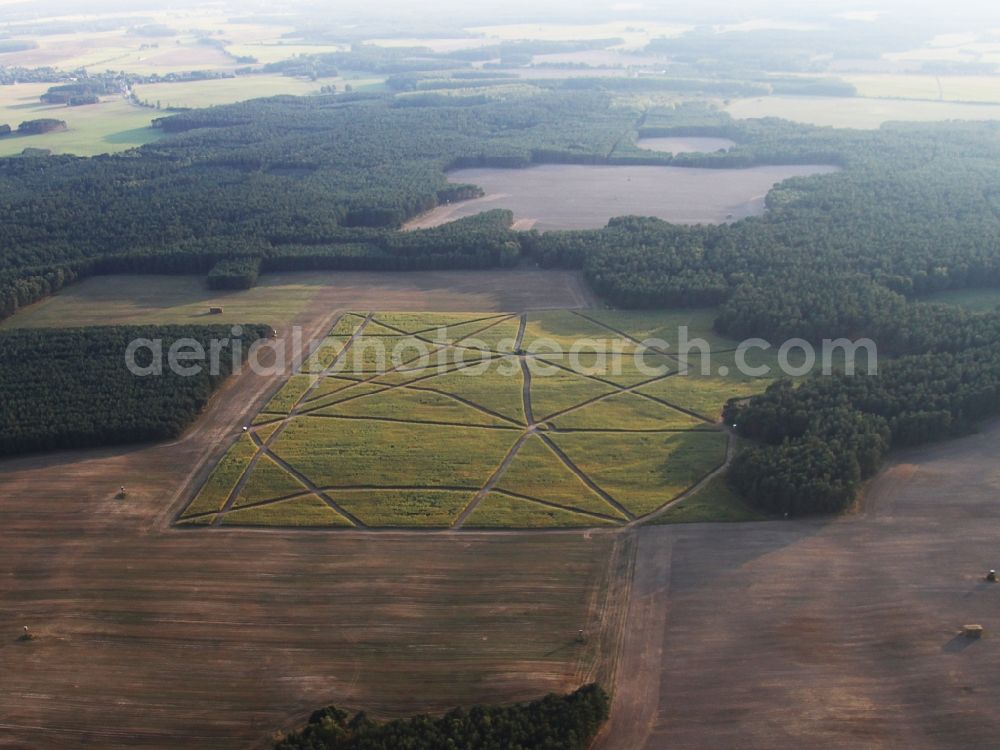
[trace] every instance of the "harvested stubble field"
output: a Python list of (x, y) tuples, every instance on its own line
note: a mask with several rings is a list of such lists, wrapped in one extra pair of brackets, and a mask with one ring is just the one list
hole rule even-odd
[[(995, 700), (1000, 654), (997, 607), (1000, 585), (984, 581), (987, 568), (996, 568), (1000, 481), (996, 458), (1000, 424), (995, 423), (977, 435), (896, 455), (895, 462), (872, 481), (857, 511), (844, 517), (754, 524), (694, 524), (648, 527), (640, 529), (630, 610), (612, 718), (596, 750), (706, 750), (896, 749), (995, 748), (1000, 726)], [(964, 623), (983, 624), (985, 636), (975, 641), (959, 635)]]
[(486, 193), (481, 197), (442, 205), (414, 218), (404, 226), (409, 229), (429, 228), (488, 210), (501, 208), (513, 211), (517, 228), (545, 230), (602, 228), (613, 217), (628, 215), (654, 216), (678, 224), (719, 223), (763, 214), (766, 209), (764, 197), (775, 184), (792, 177), (835, 172), (838, 167), (821, 164), (774, 165), (732, 169), (687, 167), (559, 164), (541, 164), (522, 169), (487, 167), (460, 168), (448, 173), (449, 182), (479, 185)]
[(690, 338), (702, 336), (717, 360), (729, 364), (735, 344), (710, 333), (711, 313), (632, 313), (566, 310), (520, 314), (444, 313), (352, 313), (343, 316), (247, 426), (178, 518), (180, 526), (302, 526), (335, 528), (512, 529), (624, 526), (658, 511), (719, 470), (727, 460), (727, 435), (717, 422), (726, 399), (761, 391), (769, 381), (700, 369), (648, 340), (678, 341), (678, 325), (691, 325)]
[[(221, 529), (211, 535), (170, 528), (170, 520), (224, 452), (237, 426), (252, 418), (281, 384), (281, 376), (244, 372), (222, 389), (194, 428), (177, 441), (154, 446), (51, 454), (0, 461), (0, 568), (5, 572), (0, 582), (0, 747), (223, 748), (263, 747), (276, 729), (301, 724), (313, 709), (332, 702), (386, 716), (442, 710), (461, 704), (533, 699), (550, 691), (565, 692), (593, 679), (608, 683), (622, 623), (631, 555), (629, 538), (583, 530), (547, 535), (470, 533), (444, 538), (404, 532), (321, 534), (290, 530)], [(339, 274), (317, 289), (310, 304), (291, 319), (313, 338), (328, 330), (339, 306), (416, 310), (519, 309), (540, 304), (588, 305), (574, 274), (509, 273)], [(25, 624), (37, 637), (27, 644), (16, 640)], [(121, 483), (129, 489), (126, 499), (115, 498)], [(588, 634), (586, 644), (575, 642), (580, 628)]]

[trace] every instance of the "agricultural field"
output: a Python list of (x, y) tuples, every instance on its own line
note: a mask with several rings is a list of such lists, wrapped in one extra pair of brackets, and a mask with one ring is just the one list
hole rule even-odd
[[(58, 328), (71, 324), (77, 326), (106, 325), (146, 325), (176, 323), (243, 323), (259, 321), (275, 326), (286, 324), (302, 311), (326, 285), (333, 282), (333, 273), (268, 274), (251, 290), (229, 291), (207, 289), (203, 276), (127, 275), (110, 275), (93, 277), (67, 287), (58, 293), (28, 307), (0, 323), (0, 330), (18, 328)], [(211, 307), (221, 307), (224, 314), (208, 316)]]
[(425, 228), (497, 208), (512, 209), (520, 229), (591, 229), (604, 227), (610, 218), (627, 215), (657, 216), (673, 223), (717, 223), (762, 214), (765, 209), (764, 197), (775, 184), (791, 177), (829, 173), (838, 169), (829, 165), (805, 165), (761, 166), (739, 169), (649, 166), (571, 165), (545, 164), (522, 169), (479, 167), (453, 170), (448, 176), (451, 182), (479, 185), (486, 192), (483, 197), (442, 205), (408, 223), (408, 228)]
[(724, 107), (734, 117), (740, 119), (774, 117), (810, 124), (843, 128), (875, 129), (890, 121), (1000, 120), (1000, 105), (899, 99), (786, 96), (770, 96), (747, 99), (735, 99)]
[(980, 313), (995, 312), (1000, 310), (1000, 290), (991, 288), (968, 288), (970, 289), (948, 290), (934, 293), (921, 298), (925, 302), (948, 304), (964, 308), (970, 311)]
[(928, 62), (945, 63), (993, 63), (1000, 62), (1000, 44), (997, 43), (995, 35), (988, 32), (983, 35), (978, 33), (964, 34), (944, 34), (930, 40), (927, 45), (908, 50), (883, 53), (884, 60), (905, 65), (917, 65)]
[(474, 49), (489, 45), (497, 44), (497, 40), (481, 36), (449, 36), (445, 37), (404, 37), (376, 38), (368, 39), (363, 43), (385, 48), (412, 47), (423, 47), (438, 53), (447, 53), (461, 50)]
[(839, 76), (856, 87), (860, 96), (979, 103), (1000, 103), (1000, 80), (995, 76), (953, 75), (887, 74), (874, 73), (868, 74)]
[[(88, 278), (71, 285), (0, 322), (0, 330), (23, 328), (58, 328), (70, 326), (263, 323), (279, 328), (293, 322), (315, 325), (319, 310), (326, 316), (344, 305), (363, 307), (379, 304), (384, 310), (447, 310), (451, 309), (518, 310), (547, 303), (557, 307), (581, 306), (591, 301), (576, 274), (558, 270), (514, 269), (484, 273), (464, 271), (431, 271), (394, 274), (375, 272), (320, 271), (269, 273), (262, 276), (252, 290), (208, 290), (203, 275), (107, 275)], [(210, 307), (222, 307), (223, 314), (208, 316)]]
[[(164, 528), (184, 499), (183, 489), (219, 451), (224, 438), (279, 377), (243, 374), (219, 390), (202, 417), (180, 439), (157, 444), (6, 459), (0, 475), (0, 524), (7, 532), (0, 559), (6, 577), (0, 591), (0, 632), (13, 634), (0, 647), (2, 742), (5, 747), (174, 749), (180, 744), (226, 750), (268, 746), (275, 730), (301, 724), (316, 707), (335, 703), (384, 718), (446, 711), (457, 705), (529, 700), (551, 692), (564, 693), (592, 680), (610, 685), (627, 598), (631, 543), (628, 535), (587, 533), (430, 536), (417, 534), (339, 535), (333, 545), (328, 535), (298, 532), (202, 534)], [(36, 637), (30, 644), (17, 643), (15, 637), (27, 623)], [(128, 485), (128, 498), (116, 498), (119, 485)], [(490, 285), (480, 272), (478, 282), (485, 295)], [(586, 644), (576, 641), (580, 629), (587, 633)]]
[(379, 84), (384, 80), (379, 77), (368, 76), (323, 78), (316, 81), (275, 74), (261, 74), (227, 78), (135, 85), (134, 90), (140, 101), (153, 104), (159, 102), (162, 108), (178, 107), (187, 108), (198, 108), (233, 103), (250, 99), (280, 95), (292, 95), (301, 96), (319, 93), (321, 87), (333, 85), (341, 92), (347, 84), (356, 89)]
[(234, 103), (254, 98), (283, 94), (292, 95), (306, 95), (318, 93), (321, 86), (327, 84), (329, 80), (311, 81), (280, 75), (246, 75), (233, 78), (224, 78), (189, 81), (168, 82), (134, 85), (134, 91), (141, 101), (154, 104), (159, 102), (163, 109), (176, 108), (195, 108)]
[[(982, 579), (995, 557), (1000, 479), (996, 459), (1000, 427), (995, 421), (976, 434), (903, 453), (869, 484), (855, 512), (836, 519), (797, 519), (764, 524), (681, 524), (645, 526), (638, 531), (636, 570), (611, 723), (594, 750), (659, 750), (663, 748), (800, 750), (804, 748), (985, 748), (995, 746), (1000, 726), (993, 704), (1000, 653), (995, 635), (972, 641), (960, 635), (963, 623), (984, 623), (995, 628), (997, 586)], [(686, 520), (694, 520), (696, 494), (663, 515), (690, 508)], [(720, 715), (740, 718), (719, 722)]]
[[(339, 320), (247, 426), (177, 520), (183, 526), (297, 526), (339, 528), (522, 529), (624, 526), (651, 514), (697, 487), (726, 463), (729, 437), (718, 421), (726, 400), (763, 391), (770, 379), (740, 376), (731, 366), (736, 343), (711, 333), (711, 311), (648, 313), (556, 310), (515, 315), (500, 313), (347, 313)], [(709, 358), (686, 357), (676, 350), (679, 324), (689, 326), (689, 339), (703, 338)]]
[(676, 37), (690, 30), (692, 26), (654, 21), (614, 21), (616, 22), (581, 24), (565, 24), (551, 23), (498, 25), (469, 28), (469, 32), (500, 40), (534, 40), (559, 41), (619, 38), (623, 40), (622, 49), (641, 49), (653, 39), (665, 37)]
[(325, 44), (308, 44), (282, 40), (277, 42), (271, 41), (230, 44), (225, 47), (226, 52), (232, 55), (242, 57), (253, 57), (260, 65), (278, 62), (302, 55), (309, 55), (333, 53), (347, 49), (349, 45)]
[(650, 523), (657, 525), (711, 522), (743, 522), (768, 520), (769, 516), (749, 505), (729, 487), (724, 476), (719, 475), (712, 478), (696, 491), (684, 498), (651, 520)]
[(22, 83), (0, 87), (0, 124), (9, 124), (14, 130), (22, 121), (43, 118), (64, 119), (68, 130), (28, 136), (11, 135), (0, 138), (0, 156), (19, 154), (26, 148), (48, 148), (54, 153), (86, 156), (123, 151), (159, 139), (163, 133), (150, 127), (151, 120), (161, 114), (150, 109), (133, 105), (121, 97), (104, 97), (100, 103), (73, 107), (41, 103), (39, 98), (52, 84)]
[[(67, 70), (86, 69), (93, 73), (112, 70), (138, 74), (164, 74), (197, 70), (233, 70), (242, 65), (237, 59), (244, 49), (257, 49), (269, 44), (277, 45), (292, 27), (235, 21), (215, 10), (187, 9), (148, 14), (132, 19), (117, 15), (102, 20), (119, 20), (121, 25), (113, 29), (114, 23), (104, 27), (99, 16), (73, 18), (79, 30), (33, 35), (13, 24), (6, 30), (11, 38), (34, 43), (34, 48), (0, 54), (0, 65), (32, 67), (51, 66)], [(69, 18), (42, 18), (37, 23), (65, 26)], [(289, 47), (282, 59), (286, 59), (294, 54), (294, 48)], [(100, 28), (91, 26), (89, 22), (97, 22)]]

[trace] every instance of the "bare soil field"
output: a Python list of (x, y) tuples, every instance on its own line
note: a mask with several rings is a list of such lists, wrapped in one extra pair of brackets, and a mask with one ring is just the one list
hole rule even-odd
[[(263, 747), (274, 730), (303, 722), (310, 711), (331, 701), (389, 716), (477, 702), (527, 699), (609, 676), (630, 557), (628, 539), (580, 530), (551, 536), (469, 534), (456, 538), (387, 533), (358, 536), (220, 529), (213, 537), (168, 528), (189, 487), (197, 483), (226, 447), (237, 424), (260, 408), (283, 378), (242, 373), (220, 391), (196, 426), (179, 440), (163, 445), (33, 456), (0, 462), (0, 674), (0, 747)], [(339, 306), (467, 310), (475, 299), (484, 310), (513, 309), (543, 303), (579, 304), (575, 275), (510, 273), (378, 274), (338, 274), (343, 282), (323, 287), (295, 320), (314, 336), (325, 330)], [(17, 640), (25, 624), (37, 638), (27, 643)], [(575, 643), (579, 628), (587, 632), (586, 644)], [(129, 491), (125, 500), (114, 497), (123, 483)]]
[(766, 166), (743, 169), (713, 169), (655, 166), (540, 165), (522, 169), (482, 168), (459, 169), (449, 173), (449, 182), (478, 184), (487, 193), (481, 198), (440, 206), (408, 223), (407, 228), (427, 228), (496, 208), (512, 209), (516, 219), (541, 230), (601, 228), (613, 217), (633, 214), (658, 217), (678, 224), (719, 223), (764, 213), (764, 197), (775, 184), (791, 177), (834, 172), (836, 167), (825, 165)]
[[(836, 520), (659, 527), (640, 529), (633, 592), (612, 719), (598, 746), (601, 750), (720, 749), (880, 748), (994, 748), (1000, 729), (995, 699), (1000, 671), (1000, 585), (983, 581), (986, 570), (999, 564), (995, 523), (1000, 519), (1000, 469), (996, 460), (1000, 423), (981, 434), (898, 456), (872, 483), (859, 512)], [(966, 623), (982, 624), (987, 631), (980, 641), (958, 635)]]

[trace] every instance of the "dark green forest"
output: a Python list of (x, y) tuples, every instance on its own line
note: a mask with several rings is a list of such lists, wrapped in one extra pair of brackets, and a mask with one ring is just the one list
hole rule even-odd
[(550, 695), (534, 702), (501, 707), (477, 705), (469, 709), (456, 709), (439, 718), (422, 716), (382, 723), (371, 720), (362, 713), (353, 716), (333, 706), (313, 712), (305, 728), (284, 737), (276, 743), (275, 750), (441, 750), (448, 748), (467, 750), (585, 750), (609, 714), (609, 698), (598, 685), (586, 685), (568, 696)]
[[(76, 448), (160, 440), (179, 435), (204, 408), (216, 387), (233, 372), (234, 349), (238, 366), (253, 342), (270, 334), (266, 326), (245, 326), (237, 336), (228, 326), (188, 326), (130, 327), (122, 326), (0, 332), (0, 381), (5, 385), (0, 392), (0, 455), (46, 450)], [(163, 367), (163, 374), (137, 377), (127, 369), (125, 354), (130, 341), (141, 338), (161, 341), (164, 359), (174, 343), (185, 338), (199, 342), (207, 352), (210, 340), (227, 342), (220, 352), (218, 371), (213, 374), (207, 365), (200, 374), (183, 376)], [(144, 367), (152, 363), (152, 352), (145, 350), (136, 353), (136, 362)]]

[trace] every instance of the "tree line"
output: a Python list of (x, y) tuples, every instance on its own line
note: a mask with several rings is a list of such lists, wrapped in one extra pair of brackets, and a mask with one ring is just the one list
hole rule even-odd
[(424, 715), (382, 723), (371, 720), (362, 711), (351, 717), (347, 712), (332, 706), (314, 712), (303, 729), (286, 735), (275, 744), (275, 750), (440, 750), (446, 748), (460, 748), (464, 750), (586, 750), (609, 715), (609, 698), (597, 684), (590, 684), (566, 696), (549, 695), (540, 700), (508, 706), (475, 706), (469, 709), (456, 709), (439, 718)]

